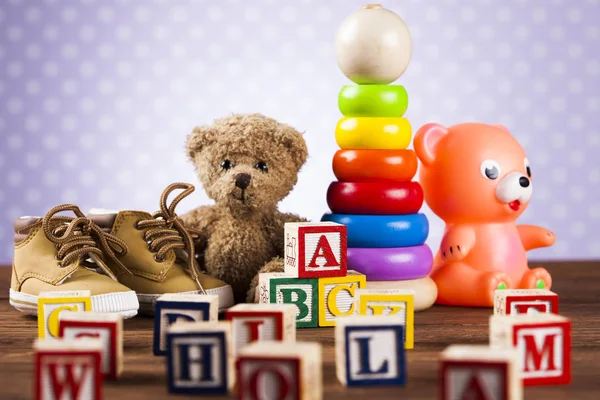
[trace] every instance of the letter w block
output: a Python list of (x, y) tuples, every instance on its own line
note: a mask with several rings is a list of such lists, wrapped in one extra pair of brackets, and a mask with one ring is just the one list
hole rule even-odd
[(404, 385), (406, 381), (406, 370), (404, 336), (405, 325), (397, 318), (388, 316), (354, 316), (338, 318), (335, 330), (336, 373), (339, 381), (346, 386)]
[(347, 230), (345, 225), (331, 222), (303, 222), (301, 223), (286, 223), (284, 228), (285, 238), (285, 272), (295, 277), (304, 278), (339, 277), (345, 276), (347, 272)]
[(284, 304), (293, 304), (296, 308), (296, 328), (318, 327), (318, 280), (297, 278), (283, 273), (260, 273), (259, 279), (258, 302), (265, 304), (269, 303)]
[(493, 315), (490, 320), (490, 343), (493, 348), (516, 348), (518, 352), (520, 370), (524, 385), (568, 384), (571, 380), (571, 323), (569, 319), (555, 314), (518, 314), (509, 316)]

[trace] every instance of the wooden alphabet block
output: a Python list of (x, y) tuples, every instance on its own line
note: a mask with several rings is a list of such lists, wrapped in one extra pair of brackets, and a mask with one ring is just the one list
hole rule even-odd
[(65, 312), (60, 315), (59, 322), (59, 337), (68, 340), (83, 338), (99, 338), (103, 346), (102, 365), (102, 372), (105, 378), (110, 379), (117, 379), (121, 373), (123, 368), (123, 319), (121, 315), (116, 313), (76, 312)]
[(261, 273), (259, 276), (259, 302), (265, 304), (269, 303), (284, 304), (291, 304), (295, 306), (296, 310), (296, 328), (313, 327), (318, 327), (318, 279), (310, 279), (296, 278), (290, 275), (282, 273)]
[(558, 295), (546, 289), (517, 289), (511, 290), (508, 289), (504, 290), (495, 290), (494, 314), (501, 315), (508, 315), (530, 313), (549, 313), (558, 314), (558, 308), (559, 302)]
[(355, 312), (359, 315), (373, 315), (394, 316), (399, 318), (405, 324), (405, 349), (414, 349), (414, 294), (411, 290), (393, 289), (356, 289), (354, 298), (355, 304)]
[(406, 381), (406, 368), (404, 338), (404, 325), (398, 318), (387, 316), (351, 316), (338, 319), (335, 331), (336, 374), (339, 381), (346, 386), (404, 385)]
[(523, 399), (523, 392), (518, 363), (518, 352), (514, 349), (494, 349), (488, 346), (474, 345), (451, 345), (444, 350), (441, 355), (441, 400), (481, 399), (518, 400)]
[(236, 377), (238, 385), (238, 392), (237, 396), (238, 400), (269, 399), (318, 400), (323, 399), (322, 356), (321, 345), (317, 343), (299, 342), (292, 343), (274, 342), (257, 342), (247, 346), (240, 350), (236, 363)]
[(289, 304), (244, 304), (236, 305), (228, 309), (226, 313), (226, 319), (232, 322), (233, 348), (233, 355), (237, 355), (240, 349), (249, 343), (257, 341), (288, 341), (295, 342), (296, 338), (296, 306)]
[(320, 278), (318, 281), (318, 302), (319, 326), (335, 326), (335, 321), (337, 317), (353, 315), (354, 311), (354, 304), (355, 290), (361, 288), (366, 288), (366, 276), (355, 271), (349, 270), (347, 276), (343, 277), (327, 278)]
[(218, 321), (218, 311), (219, 299), (217, 295), (172, 294), (166, 294), (159, 297), (156, 302), (153, 343), (153, 351), (154, 355), (166, 355), (166, 331), (168, 327), (177, 321), (197, 322), (202, 321)]
[(286, 223), (284, 228), (285, 238), (285, 272), (295, 277), (304, 278), (337, 277), (345, 276), (347, 272), (347, 230), (345, 225), (332, 222), (302, 222), (300, 223)]
[(232, 387), (233, 381), (232, 335), (230, 322), (178, 322), (170, 326), (167, 330), (166, 340), (167, 346), (167, 357), (168, 391), (172, 393), (199, 394), (225, 394)]
[(38, 338), (52, 337), (56, 338), (59, 334), (59, 315), (64, 311), (92, 311), (91, 296), (90, 290), (82, 290), (80, 291), (41, 292), (38, 297)]
[(102, 370), (101, 363), (103, 346), (100, 340), (87, 338), (70, 340), (52, 338), (36, 339), (34, 344), (35, 360), (35, 400), (102, 400)]
[(501, 349), (516, 348), (518, 353), (519, 366), (524, 385), (567, 384), (571, 382), (571, 323), (569, 319), (555, 314), (516, 314), (507, 316), (497, 315), (492, 315), (490, 321), (490, 346)]

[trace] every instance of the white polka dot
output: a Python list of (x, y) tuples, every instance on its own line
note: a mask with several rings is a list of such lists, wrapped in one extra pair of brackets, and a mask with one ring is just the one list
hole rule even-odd
[(90, 134), (82, 134), (79, 138), (79, 144), (82, 149), (92, 149), (94, 148), (96, 144), (96, 140), (94, 135)]
[(600, 205), (598, 204), (592, 204), (594, 205), (590, 205), (588, 209), (588, 216), (594, 219), (600, 219)]
[(561, 133), (555, 133), (550, 136), (550, 141), (551, 143), (554, 148), (561, 148), (561, 149), (565, 147), (567, 143), (567, 139), (565, 134)]
[(58, 37), (58, 29), (55, 25), (51, 25), (43, 28), (42, 35), (43, 39), (50, 42), (51, 41), (55, 41)]
[(596, 26), (587, 26), (589, 27), (585, 27), (585, 38), (588, 40), (592, 41), (597, 40), (600, 36), (600, 29)]
[(546, 57), (547, 53), (547, 48), (545, 44), (543, 43), (535, 43), (533, 46), (533, 55), (535, 59), (542, 59)]
[(450, 112), (454, 112), (458, 109), (459, 103), (458, 99), (454, 97), (446, 97), (443, 101), (443, 107), (446, 111)]
[(99, 130), (104, 132), (113, 130), (115, 126), (115, 121), (113, 117), (106, 115), (102, 115), (102, 116), (98, 118), (97, 127), (98, 125)]
[(41, 192), (35, 188), (31, 188), (26, 191), (26, 202), (31, 205), (34, 205), (38, 203), (41, 197)]
[(295, 45), (291, 42), (286, 42), (281, 46), (281, 50), (280, 51), (282, 56), (286, 58), (291, 58), (295, 57), (296, 53)]
[(7, 37), (9, 41), (13, 42), (17, 42), (21, 40), (23, 36), (23, 31), (21, 27), (17, 26), (10, 26), (7, 31)]
[(459, 30), (457, 26), (453, 25), (446, 25), (443, 32), (444, 32), (442, 36), (445, 40), (451, 41), (455, 40), (458, 36)]
[(493, 26), (485, 25), (478, 28), (477, 33), (478, 38), (482, 40), (489, 40), (493, 38), (494, 36), (494, 30)]
[(478, 69), (481, 73), (481, 75), (486, 77), (494, 74), (495, 67), (493, 63), (489, 61), (484, 61), (480, 63), (477, 65)]
[(512, 91), (512, 84), (510, 80), (503, 78), (498, 81), (497, 85), (498, 89), (498, 92), (504, 94), (510, 94)]
[(79, 197), (78, 192), (80, 191), (70, 188), (65, 188), (61, 190), (61, 201), (65, 203), (76, 203), (79, 201)]
[(207, 52), (210, 58), (217, 59), (222, 57), (224, 52), (222, 47), (218, 44), (214, 43), (211, 43), (208, 47)]
[(429, 6), (430, 7), (426, 7), (424, 13), (425, 21), (429, 23), (435, 23), (439, 21), (440, 19), (440, 12), (438, 8)]
[(79, 181), (82, 186), (87, 187), (93, 186), (95, 181), (96, 181), (96, 174), (92, 171), (88, 169), (85, 169), (79, 173)]
[(23, 72), (23, 66), (20, 62), (16, 61), (13, 61), (8, 64), (6, 68), (7, 68), (7, 72), (9, 77), (14, 78), (21, 76)]
[(131, 136), (124, 134), (122, 134), (117, 137), (116, 142), (116, 143), (119, 148), (129, 148), (133, 146), (134, 140)]
[(532, 14), (533, 20), (536, 23), (542, 23), (546, 21), (547, 17), (546, 9), (544, 8), (537, 7), (532, 10)]
[(19, 114), (22, 112), (23, 108), (23, 103), (21, 99), (17, 98), (10, 98), (6, 104), (7, 111), (11, 114)]
[(127, 112), (131, 110), (132, 109), (132, 105), (133, 103), (131, 98), (129, 98), (121, 97), (116, 100), (115, 104), (118, 111), (123, 112)]
[(74, 152), (69, 151), (65, 151), (61, 153), (60, 159), (62, 164), (66, 167), (70, 168), (75, 167), (78, 163), (78, 155)]
[(43, 182), (46, 186), (53, 187), (57, 186), (60, 180), (59, 173), (55, 170), (45, 170), (43, 174)]
[(279, 17), (281, 21), (287, 24), (295, 22), (296, 18), (297, 12), (295, 8), (290, 6), (284, 6), (279, 13)]
[(79, 69), (80, 69), (80, 73), (83, 77), (88, 78), (93, 77), (96, 73), (97, 69), (94, 63), (90, 61), (86, 61), (82, 62)]
[(7, 139), (6, 143), (9, 149), (13, 150), (17, 150), (21, 148), (23, 145), (23, 141), (24, 143), (22, 136), (16, 135), (17, 134), (13, 135), (10, 135)]
[(424, 50), (426, 57), (433, 61), (438, 59), (439, 57), (440, 50), (439, 46), (435, 45), (427, 45)]
[(106, 79), (102, 79), (98, 84), (98, 92), (104, 95), (113, 94), (115, 91), (115, 84), (113, 81)]
[(461, 9), (461, 20), (464, 22), (472, 22), (474, 21), (476, 17), (475, 12), (472, 8), (470, 8), (464, 7), (466, 8)]
[(130, 26), (125, 25), (121, 25), (116, 28), (115, 34), (117, 39), (122, 42), (127, 41), (131, 39), (132, 29)]
[(78, 89), (78, 82), (74, 80), (66, 80), (62, 82), (61, 86), (61, 90), (63, 94), (68, 95), (73, 95), (77, 93)]
[(219, 22), (223, 19), (224, 13), (222, 9), (220, 7), (216, 6), (209, 6), (207, 10), (207, 14), (209, 19), (213, 22)]
[(57, 148), (59, 144), (59, 140), (56, 136), (52, 134), (47, 134), (43, 139), (43, 144), (46, 150), (53, 150)]
[(51, 78), (56, 77), (57, 73), (58, 75), (59, 68), (57, 63), (50, 61), (43, 64), (43, 72), (45, 76)]
[(96, 37), (96, 30), (94, 26), (88, 25), (83, 27), (82, 27), (80, 31), (79, 32), (79, 39), (85, 42), (89, 42), (93, 41)]
[(582, 187), (578, 186), (574, 186), (569, 189), (571, 199), (575, 201), (580, 202), (585, 199), (585, 191)]
[(511, 10), (507, 7), (503, 7), (499, 9), (498, 8), (496, 15), (498, 21), (503, 22), (510, 22), (511, 20)]
[(117, 183), (121, 186), (126, 186), (132, 183), (132, 175), (130, 171), (122, 169), (117, 173), (116, 178)]
[(585, 155), (582, 151), (578, 150), (572, 150), (569, 155), (569, 159), (570, 165), (577, 167), (582, 167), (585, 161)]
[(564, 39), (565, 33), (565, 29), (561, 26), (557, 25), (550, 28), (549, 35), (551, 38), (558, 41)]
[(53, 114), (57, 112), (60, 108), (60, 102), (58, 98), (52, 97), (51, 98), (47, 98), (43, 103), (43, 108), (45, 112), (49, 114)]
[(39, 8), (37, 7), (30, 7), (26, 10), (25, 15), (25, 19), (27, 22), (34, 23), (39, 21), (41, 17), (41, 12)]
[(598, 168), (594, 168), (589, 171), (589, 181), (594, 184), (596, 184), (600, 183), (600, 169)]
[(572, 7), (574, 8), (569, 8), (567, 12), (567, 18), (570, 22), (574, 23), (578, 23), (581, 22), (582, 18), (582, 12), (580, 9), (576, 8)]
[(514, 36), (517, 40), (522, 41), (526, 41), (529, 37), (530, 35), (530, 31), (528, 27), (524, 26), (518, 26), (514, 31)]
[(575, 58), (576, 58), (580, 57), (583, 53), (583, 46), (579, 44), (573, 44), (568, 46), (568, 50), (567, 51), (570, 57)]
[(567, 179), (567, 172), (564, 168), (560, 167), (553, 170), (552, 174), (552, 178), (553, 182), (558, 184), (562, 184), (566, 183)]
[(35, 60), (39, 58), (41, 54), (41, 47), (37, 44), (28, 44), (25, 50), (25, 54), (27, 58), (31, 60)]
[(114, 46), (106, 44), (103, 44), (98, 47), (98, 54), (100, 58), (111, 58), (114, 56), (115, 50)]
[(568, 83), (568, 91), (571, 93), (578, 94), (584, 91), (584, 85), (583, 83), (580, 79), (574, 78), (575, 79), (571, 79)]
[(570, 232), (574, 237), (581, 238), (585, 236), (586, 232), (586, 228), (585, 223), (584, 223), (580, 221), (574, 221), (576, 222), (572, 222), (572, 224), (570, 228)]
[(551, 215), (556, 219), (565, 219), (567, 216), (567, 209), (565, 205), (563, 204), (556, 204), (551, 207)]
[(16, 170), (11, 170), (6, 174), (6, 179), (7, 183), (11, 186), (17, 186), (21, 183), (23, 179), (22, 174), (20, 171)]
[(583, 118), (579, 115), (573, 115), (568, 119), (567, 123), (568, 127), (576, 131), (580, 131), (582, 130), (584, 126), (584, 122)]
[(41, 125), (40, 119), (36, 116), (30, 115), (26, 117), (25, 122), (25, 128), (27, 131), (34, 132), (38, 131)]
[(134, 12), (134, 17), (136, 21), (141, 23), (148, 22), (150, 18), (150, 12), (147, 8), (143, 7), (137, 7)]
[(99, 161), (99, 165), (104, 168), (108, 168), (114, 165), (115, 161), (115, 154), (106, 152), (107, 153), (101, 153), (98, 155)]
[(596, 112), (600, 111), (600, 97), (591, 97), (587, 99), (586, 104), (589, 111)]
[(518, 60), (515, 64), (514, 68), (515, 72), (518, 76), (526, 76), (529, 74), (530, 68), (528, 64), (524, 62)]
[(438, 81), (436, 80), (428, 80), (427, 82), (426, 80), (425, 87), (426, 91), (431, 94), (435, 94), (439, 93), (440, 89), (440, 85)]
[(66, 131), (72, 131), (77, 128), (77, 121), (75, 117), (71, 115), (67, 115), (62, 118), (61, 124), (61, 128)]
[(566, 99), (562, 97), (556, 97), (551, 99), (550, 103), (550, 107), (552, 111), (560, 112), (565, 111), (566, 107)]
[(332, 13), (331, 9), (325, 6), (320, 6), (316, 12), (316, 15), (317, 21), (325, 23), (330, 21), (332, 17)]
[(598, 61), (592, 60), (594, 61), (588, 61), (585, 68), (587, 73), (590, 75), (595, 76), (599, 75), (600, 71), (600, 64)]
[(103, 7), (99, 10), (98, 15), (98, 20), (104, 23), (108, 23), (113, 22), (115, 18), (115, 14), (114, 9), (107, 7)]
[(302, 40), (309, 40), (313, 39), (315, 35), (314, 28), (310, 25), (303, 25), (298, 28), (297, 33), (298, 37)]
[(471, 59), (474, 57), (476, 50), (474, 45), (469, 43), (466, 43), (461, 46), (461, 52), (465, 59)]
[(510, 44), (506, 42), (501, 42), (497, 47), (497, 53), (500, 58), (510, 58), (513, 52)]
[(63, 9), (61, 14), (62, 16), (63, 21), (67, 22), (71, 22), (77, 19), (78, 18), (78, 14), (76, 9), (72, 7), (67, 7)]
[(479, 99), (479, 103), (482, 110), (487, 111), (495, 110), (496, 104), (492, 97), (484, 97)]
[(534, 127), (543, 130), (547, 128), (549, 124), (547, 119), (546, 116), (542, 115), (535, 115), (533, 118), (533, 123)]
[[(568, 254), (569, 254), (569, 246), (567, 242), (563, 241), (559, 238), (555, 244), (553, 245), (551, 249), (553, 253), (557, 256), (562, 257)], [(560, 218), (563, 219), (565, 218)]]

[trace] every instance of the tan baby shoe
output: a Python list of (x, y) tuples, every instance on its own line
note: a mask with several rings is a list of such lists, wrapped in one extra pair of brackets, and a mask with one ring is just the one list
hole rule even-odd
[[(123, 272), (114, 263), (107, 263), (121, 283), (134, 290), (137, 294), (140, 305), (140, 311), (149, 314), (154, 313), (154, 301), (164, 293), (211, 294), (219, 296), (219, 308), (224, 309), (233, 305), (233, 291), (227, 283), (202, 273), (194, 257), (193, 231), (186, 229), (174, 210), (180, 201), (195, 190), (191, 184), (175, 183), (166, 188), (160, 199), (160, 210), (152, 214), (140, 211), (122, 211), (113, 213), (95, 210), (90, 211), (89, 217), (104, 230), (124, 241), (130, 250), (124, 256), (119, 258), (132, 275)], [(176, 189), (182, 190), (167, 207), (167, 198)]]
[[(116, 277), (107, 266), (108, 261), (122, 272), (128, 274), (127, 270), (117, 258), (115, 254), (125, 254), (128, 246), (117, 238), (102, 231), (74, 205), (63, 205), (52, 208), (44, 218), (22, 217), (16, 220), (14, 227), (15, 232), (14, 243), (15, 248), (10, 293), (10, 304), (18, 310), (28, 314), (37, 315), (37, 299), (40, 292), (82, 290), (91, 290), (92, 310), (97, 312), (118, 313), (127, 318), (136, 316), (139, 306), (138, 299), (132, 290), (116, 281)], [(69, 210), (75, 214), (75, 218), (56, 214)]]

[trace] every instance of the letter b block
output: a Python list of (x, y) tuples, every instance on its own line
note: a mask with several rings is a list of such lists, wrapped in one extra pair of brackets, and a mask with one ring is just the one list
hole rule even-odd
[(168, 327), (177, 321), (195, 322), (204, 321), (218, 321), (218, 310), (219, 298), (215, 295), (166, 294), (159, 297), (156, 302), (154, 327), (153, 350), (154, 355), (166, 355), (167, 351), (166, 342), (166, 332)]
[(493, 315), (490, 320), (490, 345), (495, 348), (516, 348), (518, 353), (519, 366), (524, 385), (567, 384), (571, 382), (571, 323), (569, 319), (553, 314), (518, 314), (509, 316)]
[(331, 278), (321, 278), (318, 280), (319, 326), (335, 326), (337, 316), (338, 317), (354, 315), (355, 309), (354, 302), (355, 292), (357, 289), (366, 287), (366, 276), (355, 271), (349, 270), (347, 276)]
[(318, 327), (318, 280), (297, 278), (283, 273), (261, 273), (259, 276), (259, 302), (265, 304), (269, 303), (284, 304), (293, 304), (296, 308), (296, 328), (313, 327)]
[(347, 262), (346, 258), (347, 248), (347, 230), (345, 225), (331, 222), (305, 222), (301, 223), (285, 223), (285, 272), (295, 277), (304, 278), (337, 277), (345, 277), (347, 270)]
[(232, 387), (233, 377), (231, 343), (231, 324), (227, 322), (199, 322), (193, 323), (179, 322), (170, 326), (167, 330), (166, 340), (167, 346), (167, 359), (168, 389), (170, 393), (201, 394), (225, 394)]
[(335, 331), (336, 371), (338, 380), (345, 386), (405, 385), (406, 381), (404, 337), (404, 324), (396, 318), (385, 316), (353, 316), (338, 319)]

